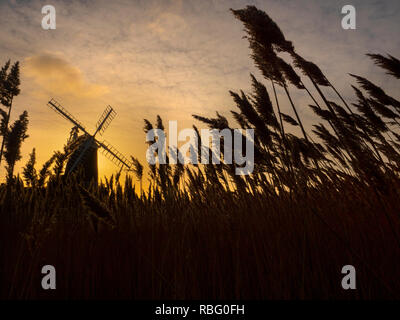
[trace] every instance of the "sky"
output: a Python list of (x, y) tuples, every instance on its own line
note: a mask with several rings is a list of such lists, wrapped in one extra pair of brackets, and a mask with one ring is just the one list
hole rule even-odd
[[(384, 87), (389, 94), (398, 97), (398, 85), (366, 57), (366, 53), (391, 54), (400, 58), (400, 0), (259, 0), (255, 1), (233, 0), (114, 0), (33, 1), (23, 0), (0, 0), (0, 65), (10, 59), (21, 63), (21, 94), (15, 99), (10, 121), (14, 121), (24, 109), (29, 113), (29, 138), (25, 140), (22, 149), (23, 158), (16, 167), (17, 172), (27, 162), (29, 153), (35, 148), (39, 167), (57, 150), (62, 150), (72, 125), (46, 106), (51, 97), (59, 102), (92, 132), (98, 119), (107, 105), (111, 105), (118, 114), (100, 139), (105, 139), (126, 156), (133, 155), (145, 163), (146, 144), (143, 129), (145, 118), (153, 122), (159, 114), (167, 127), (168, 120), (178, 120), (178, 130), (196, 125), (203, 127), (191, 115), (213, 116), (217, 111), (231, 119), (229, 111), (236, 109), (228, 90), (251, 92), (250, 72), (262, 81), (262, 77), (253, 64), (242, 24), (231, 15), (229, 8), (239, 9), (252, 4), (268, 13), (303, 57), (317, 63), (329, 79), (350, 102), (355, 98), (350, 85), (355, 83), (347, 73), (353, 73), (363, 76)], [(307, 105), (311, 103), (304, 92), (292, 89), (293, 97), (308, 130), (317, 120)], [(344, 30), (341, 26), (341, 8), (349, 3), (356, 8), (357, 30)], [(42, 7), (50, 4), (56, 8), (56, 30), (42, 30)], [(99, 176), (110, 175), (119, 169), (99, 154)], [(282, 111), (292, 115), (287, 100), (282, 96)], [(0, 177), (4, 176), (5, 167), (1, 167)]]

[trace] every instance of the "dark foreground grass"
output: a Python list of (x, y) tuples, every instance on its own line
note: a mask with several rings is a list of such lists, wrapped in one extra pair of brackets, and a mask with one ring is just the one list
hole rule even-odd
[[(69, 185), (54, 181), (45, 189), (27, 189), (17, 183), (8, 197), (5, 188), (1, 188), (2, 204), (0, 217), (1, 238), (1, 298), (33, 299), (40, 298), (72, 298), (200, 299), (368, 299), (400, 297), (400, 270), (396, 261), (400, 261), (400, 251), (392, 230), (399, 230), (399, 180), (392, 180), (392, 186), (384, 193), (346, 181), (339, 188), (327, 184), (324, 189), (274, 196), (227, 192), (214, 188), (192, 199), (182, 192), (163, 199), (156, 195), (138, 197), (128, 183), (123, 193), (119, 184), (113, 191), (102, 185), (93, 192), (93, 198), (85, 197), (72, 181)], [(57, 289), (46, 291), (41, 288), (41, 267), (47, 264), (55, 265), (57, 272)], [(341, 268), (349, 263), (357, 269), (357, 290), (343, 290), (341, 286)], [(98, 199), (113, 217), (103, 222), (96, 217)]]

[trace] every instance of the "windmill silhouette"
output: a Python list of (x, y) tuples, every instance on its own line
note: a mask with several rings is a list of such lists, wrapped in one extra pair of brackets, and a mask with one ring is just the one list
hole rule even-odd
[(96, 139), (96, 135), (98, 134), (102, 135), (115, 117), (116, 113), (111, 106), (107, 106), (107, 107), (96, 124), (96, 131), (91, 135), (77, 119), (59, 103), (56, 100), (52, 99), (46, 104), (63, 117), (71, 122), (74, 126), (71, 132), (76, 138), (80, 130), (83, 134), (82, 139), (79, 139), (79, 144), (68, 160), (65, 171), (65, 177), (82, 167), (83, 178), (85, 183), (90, 183), (93, 179), (96, 184), (98, 182), (98, 176), (97, 153), (98, 149), (109, 159), (120, 168), (120, 173), (124, 168), (128, 170), (131, 168), (131, 163), (127, 158), (110, 144), (104, 140), (102, 142)]

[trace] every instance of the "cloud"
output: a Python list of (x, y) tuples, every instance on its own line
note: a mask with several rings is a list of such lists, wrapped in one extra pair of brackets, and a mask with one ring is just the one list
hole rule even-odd
[(156, 20), (148, 24), (149, 29), (153, 32), (157, 34), (164, 40), (169, 39), (171, 35), (178, 33), (182, 33), (186, 31), (187, 25), (183, 17), (172, 13), (164, 12), (158, 16)]
[(80, 69), (71, 64), (59, 53), (54, 53), (47, 52), (25, 58), (22, 67), (23, 76), (24, 75), (32, 79), (40, 88), (43, 92), (52, 92), (53, 95), (68, 95), (77, 98), (96, 98), (108, 93), (109, 89), (108, 87), (104, 85), (94, 84), (87, 81)]

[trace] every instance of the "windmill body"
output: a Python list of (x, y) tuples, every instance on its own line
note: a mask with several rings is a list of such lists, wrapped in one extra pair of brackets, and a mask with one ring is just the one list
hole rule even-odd
[[(71, 173), (78, 170), (82, 170), (82, 178), (86, 184), (90, 184), (91, 181), (98, 182), (98, 146), (90, 137), (86, 137), (73, 152), (68, 159), (65, 171), (65, 175), (67, 176)], [(79, 161), (77, 166), (73, 169), (73, 164)], [(85, 151), (84, 149), (87, 143), (88, 147)], [(82, 155), (82, 159), (78, 160), (81, 155)]]
[(80, 138), (77, 146), (70, 156), (67, 163), (65, 171), (65, 177), (75, 172), (79, 172), (81, 175), (79, 176), (85, 184), (89, 184), (93, 182), (97, 184), (98, 178), (98, 150), (100, 149), (104, 155), (122, 169), (130, 169), (131, 164), (127, 158), (107, 142), (103, 140), (102, 142), (96, 139), (96, 135), (98, 134), (102, 135), (114, 118), (116, 114), (112, 107), (108, 106), (103, 113), (96, 125), (96, 130), (93, 135), (89, 134), (83, 125), (70, 113), (57, 102), (53, 98), (48, 102), (48, 106), (69, 121), (73, 123), (74, 127), (83, 134)]

